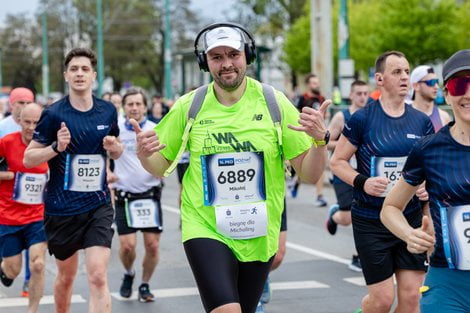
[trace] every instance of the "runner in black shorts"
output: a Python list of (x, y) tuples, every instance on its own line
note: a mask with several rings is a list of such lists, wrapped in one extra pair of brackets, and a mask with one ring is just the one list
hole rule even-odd
[(120, 295), (126, 299), (132, 296), (132, 287), (135, 276), (134, 262), (136, 257), (137, 231), (142, 231), (145, 249), (142, 268), (142, 280), (138, 290), (138, 301), (143, 302), (154, 302), (154, 296), (150, 290), (149, 283), (159, 260), (160, 234), (163, 230), (161, 202), (162, 181), (149, 173), (143, 168), (136, 155), (136, 137), (134, 129), (129, 122), (130, 117), (135, 119), (143, 129), (151, 130), (155, 127), (155, 123), (147, 119), (145, 115), (147, 106), (146, 96), (140, 89), (132, 88), (127, 91), (122, 100), (125, 116), (119, 123), (120, 138), (124, 146), (124, 151), (121, 157), (115, 161), (115, 167), (114, 174), (118, 180), (113, 185), (115, 192), (116, 222), (120, 244), (119, 255), (125, 271), (120, 290)]
[[(433, 133), (433, 127), (430, 120), (425, 114), (414, 109), (404, 102), (409, 86), (409, 64), (403, 53), (396, 51), (389, 51), (377, 57), (375, 79), (381, 93), (381, 99), (368, 103), (365, 107), (355, 112), (345, 125), (330, 163), (332, 172), (345, 182), (354, 187), (354, 200), (351, 212), (355, 241), (369, 293), (362, 299), (362, 309), (364, 313), (389, 313), (394, 301), (395, 289), (392, 274), (396, 276), (398, 304), (395, 312), (419, 312), (419, 288), (422, 284), (426, 270), (425, 255), (414, 255), (404, 249), (401, 241), (396, 239), (384, 226), (380, 221), (380, 212), (386, 195), (399, 178), (405, 161), (414, 144), (418, 139)], [(408, 204), (404, 213), (408, 220), (414, 223), (421, 223), (422, 211), (418, 197), (415, 196)], [(357, 159), (357, 170), (351, 166), (350, 160), (354, 154)]]
[(48, 161), (51, 172), (50, 179), (47, 184), (47, 192), (45, 200), (45, 227), (49, 242), (49, 252), (55, 256), (58, 269), (54, 292), (56, 312), (69, 312), (73, 284), (78, 268), (79, 257), (77, 251), (85, 248), (85, 261), (90, 294), (89, 312), (111, 313), (111, 302), (107, 280), (107, 269), (111, 251), (113, 212), (111, 205), (110, 193), (106, 180), (106, 168), (107, 158), (118, 159), (122, 152), (122, 146), (117, 137), (119, 133), (117, 122), (117, 112), (111, 103), (92, 96), (92, 85), (96, 77), (95, 67), (97, 62), (94, 52), (85, 48), (74, 48), (66, 55), (64, 76), (68, 86), (68, 95), (45, 109), (38, 124), (32, 140), (26, 151), (24, 161), (26, 168)]

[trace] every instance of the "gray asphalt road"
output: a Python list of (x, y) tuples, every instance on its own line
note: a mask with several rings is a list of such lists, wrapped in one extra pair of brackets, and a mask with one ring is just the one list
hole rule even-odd
[[(366, 293), (361, 273), (350, 271), (347, 266), (354, 251), (351, 227), (340, 228), (335, 236), (328, 235), (324, 225), (328, 207), (318, 208), (313, 205), (316, 196), (314, 187), (310, 185), (301, 185), (297, 198), (292, 198), (288, 193), (288, 233), (287, 254), (281, 267), (270, 275), (273, 292), (271, 302), (264, 307), (267, 313), (285, 312), (294, 313), (310, 312), (315, 313), (341, 313), (352, 312), (359, 307), (362, 296)], [(118, 241), (115, 235), (109, 271), (109, 278), (112, 300), (113, 312), (119, 313), (130, 312), (203, 312), (193, 277), (186, 260), (180, 240), (179, 217), (177, 206), (177, 177), (173, 175), (167, 179), (163, 194), (165, 231), (162, 236), (160, 262), (150, 284), (157, 298), (154, 303), (138, 303), (135, 296), (129, 300), (120, 299), (118, 292), (123, 272), (118, 256)], [(20, 297), (22, 278), (16, 280), (11, 288), (0, 287), (0, 312), (5, 313), (27, 312), (27, 299)], [(80, 268), (74, 288), (71, 313), (86, 313), (89, 295), (83, 262), (80, 262)], [(53, 284), (55, 273), (54, 259), (48, 255), (45, 294), (39, 312), (44, 313), (54, 312), (53, 301)], [(330, 205), (335, 200), (332, 188), (326, 183), (325, 195)], [(139, 250), (136, 265), (140, 265), (142, 260), (142, 241), (139, 237)], [(137, 266), (137, 276), (142, 272)], [(135, 286), (141, 283), (136, 279)]]

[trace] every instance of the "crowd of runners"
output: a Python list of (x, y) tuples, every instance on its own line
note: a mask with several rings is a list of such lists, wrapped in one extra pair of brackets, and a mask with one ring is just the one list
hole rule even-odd
[[(70, 313), (72, 291), (77, 274), (80, 250), (84, 250), (84, 261), (89, 292), (88, 313), (112, 312), (108, 278), (108, 265), (111, 257), (118, 257), (122, 263), (123, 275), (119, 292), (122, 298), (131, 298), (135, 279), (139, 281), (137, 291), (139, 302), (153, 302), (158, 295), (152, 294), (149, 283), (159, 261), (159, 249), (163, 226), (161, 200), (165, 177), (177, 169), (180, 186), (179, 200), (181, 212), (181, 233), (184, 250), (206, 312), (221, 313), (262, 313), (270, 298), (269, 273), (280, 266), (286, 251), (287, 215), (286, 190), (295, 198), (300, 183), (315, 184), (316, 198), (312, 195), (312, 206), (327, 207), (323, 191), (328, 163), (333, 175), (331, 182), (337, 198), (326, 214), (325, 231), (335, 236), (339, 225), (353, 227), (354, 244), (350, 268), (363, 274), (368, 289), (357, 312), (372, 313), (390, 312), (403, 313), (470, 313), (470, 50), (460, 50), (445, 60), (440, 78), (431, 65), (412, 67), (401, 51), (387, 51), (377, 57), (375, 65), (375, 81), (378, 97), (370, 95), (368, 83), (357, 79), (351, 85), (350, 106), (329, 117), (331, 102), (320, 93), (318, 76), (312, 74), (306, 77), (306, 92), (296, 99), (289, 99), (281, 92), (246, 75), (248, 66), (256, 60), (256, 45), (252, 34), (243, 26), (232, 23), (216, 23), (201, 29), (194, 41), (196, 60), (201, 71), (209, 72), (214, 81), (182, 95), (169, 109), (158, 95), (148, 101), (144, 90), (132, 88), (97, 98), (92, 93), (97, 61), (94, 52), (86, 48), (74, 48), (65, 55), (64, 76), (68, 89), (67, 96), (50, 105), (37, 104), (32, 90), (22, 87), (14, 88), (9, 95), (9, 115), (0, 121), (0, 281), (9, 288), (25, 267), (23, 296), (29, 297), (28, 313), (37, 313), (44, 288), (46, 251), (55, 258), (57, 272), (54, 285), (55, 313)], [(441, 83), (452, 114), (438, 108), (434, 102)], [(119, 256), (112, 256), (110, 250), (115, 228), (119, 237)], [(134, 265), (138, 251), (144, 251), (141, 269)], [(144, 250), (137, 248), (139, 230), (143, 236)]]

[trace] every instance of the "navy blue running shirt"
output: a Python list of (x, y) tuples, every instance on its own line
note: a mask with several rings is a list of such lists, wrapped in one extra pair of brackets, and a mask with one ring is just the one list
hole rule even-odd
[(104, 181), (101, 191), (83, 192), (64, 190), (64, 176), (66, 169), (66, 154), (96, 154), (101, 155), (106, 159), (107, 153), (103, 147), (103, 138), (108, 135), (119, 136), (119, 129), (117, 123), (117, 111), (112, 104), (103, 100), (93, 97), (93, 107), (88, 111), (84, 112), (74, 109), (71, 104), (68, 95), (43, 111), (32, 139), (46, 146), (57, 140), (57, 133), (64, 121), (71, 134), (71, 141), (66, 150), (48, 161), (50, 172), (50, 179), (47, 186), (47, 192), (45, 200), (45, 211), (47, 215), (70, 215), (81, 214), (110, 202), (110, 195), (106, 180), (106, 173), (104, 173)]
[[(357, 163), (357, 171), (360, 173), (370, 177), (377, 176), (373, 171), (377, 166), (373, 163), (373, 159), (407, 157), (416, 141), (421, 138), (434, 133), (432, 124), (428, 116), (406, 104), (404, 114), (398, 117), (392, 117), (385, 113), (379, 101), (377, 100), (367, 104), (364, 108), (357, 111), (351, 117), (343, 130), (343, 134), (357, 149), (356, 153)], [(369, 195), (361, 190), (354, 189), (354, 202), (352, 208), (352, 213), (358, 216), (374, 219), (379, 219), (380, 211), (385, 197), (377, 197)], [(406, 209), (404, 213), (408, 214), (420, 208), (418, 197), (413, 197)], [(400, 174), (399, 171), (394, 173), (394, 178), (398, 178)], [(385, 166), (394, 162), (384, 162)]]
[[(465, 146), (454, 140), (450, 134), (450, 127), (455, 123), (453, 122), (444, 127), (436, 134), (419, 141), (411, 151), (403, 170), (403, 177), (405, 181), (414, 186), (426, 181), (426, 188), (429, 195), (431, 213), (436, 234), (436, 244), (435, 251), (431, 258), (431, 265), (438, 267), (448, 267), (443, 248), (443, 239), (441, 227), (441, 220), (440, 207), (453, 207), (466, 205), (470, 205), (470, 146)], [(467, 216), (466, 222), (470, 228), (470, 217)], [(468, 237), (470, 231), (466, 231)]]

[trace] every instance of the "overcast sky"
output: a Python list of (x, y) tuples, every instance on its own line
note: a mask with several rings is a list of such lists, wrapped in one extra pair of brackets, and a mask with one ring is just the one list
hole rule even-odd
[[(210, 17), (219, 16), (222, 18), (224, 11), (228, 10), (237, 0), (191, 0), (193, 8), (206, 17)], [(5, 18), (7, 14), (16, 14), (24, 12), (32, 16), (36, 11), (40, 1), (38, 0), (21, 0), (15, 1), (5, 0), (1, 0), (0, 19), (0, 25), (4, 23)], [(208, 11), (207, 8), (211, 8)], [(217, 19), (220, 21), (222, 19)]]

